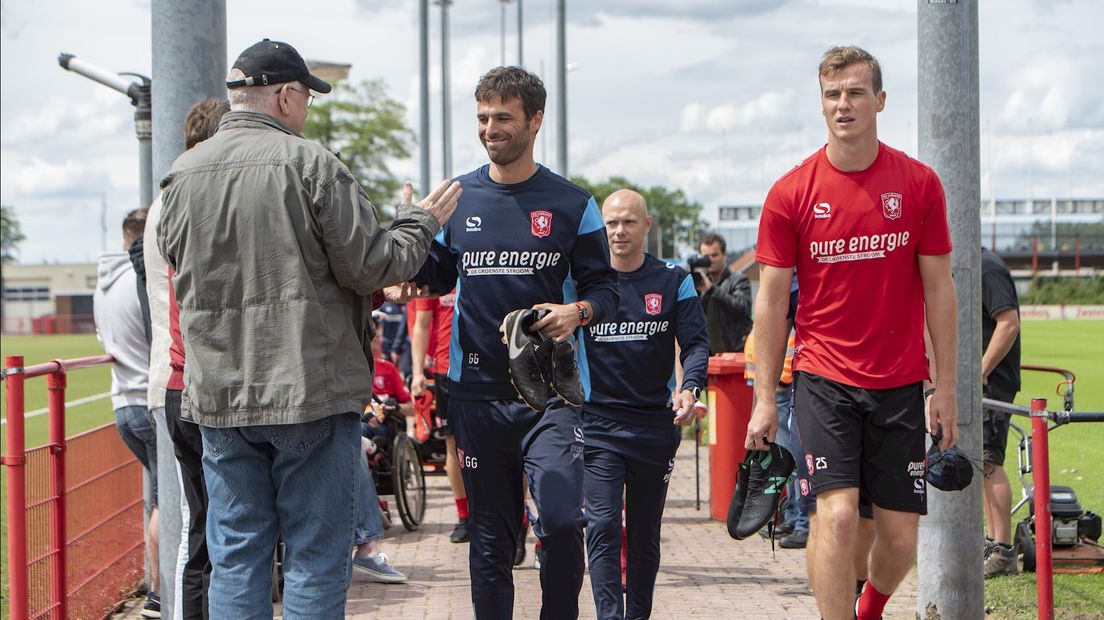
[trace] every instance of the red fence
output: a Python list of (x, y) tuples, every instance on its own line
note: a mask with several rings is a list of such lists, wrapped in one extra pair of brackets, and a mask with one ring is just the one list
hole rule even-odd
[[(143, 512), (142, 467), (123, 443), (112, 424), (66, 439), (64, 425), (66, 371), (113, 362), (110, 355), (52, 362), (22, 369), (22, 357), (6, 358), (7, 446), (1, 462), (7, 467), (8, 496), (9, 596), (11, 620), (34, 618), (101, 618), (135, 586), (143, 574)], [(45, 446), (24, 451), (24, 379), (46, 374), (49, 393), (49, 440)]]

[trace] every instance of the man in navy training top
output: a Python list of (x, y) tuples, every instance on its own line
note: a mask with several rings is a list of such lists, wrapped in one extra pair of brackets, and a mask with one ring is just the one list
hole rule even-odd
[[(522, 473), (526, 476), (541, 519), (533, 530), (542, 543), (542, 618), (576, 618), (583, 575), (583, 439), (579, 408), (566, 403), (550, 391), (544, 412), (525, 406), (510, 381), (508, 352), (499, 329), (505, 315), (517, 309), (534, 307), (550, 311), (532, 327), (558, 342), (569, 342), (578, 327), (609, 318), (618, 306), (617, 275), (611, 268), (602, 217), (591, 194), (533, 161), (533, 143), (542, 123), (546, 94), (539, 77), (516, 67), (498, 67), (481, 77), (476, 89), (478, 134), (491, 162), (458, 178), (464, 190), (457, 218), (440, 231), (415, 282), (443, 295), (456, 287), (455, 320), (450, 346), (450, 421), (455, 424), (458, 457), (469, 499), (470, 572), (475, 616), (480, 619), (512, 617), (514, 593), (511, 568), (523, 512)], [(586, 347), (577, 340), (576, 364), (585, 393), (590, 391)]]
[[(608, 196), (602, 209), (613, 266), (619, 273), (620, 307), (606, 322), (589, 325), (583, 334), (590, 361), (592, 386), (589, 402), (583, 405), (583, 429), (586, 438), (584, 492), (586, 503), (589, 566), (597, 619), (649, 618), (660, 557), (660, 530), (667, 489), (681, 437), (680, 428), (705, 412), (694, 406), (706, 381), (709, 347), (703, 311), (688, 271), (644, 253), (644, 238), (653, 223), (642, 195), (624, 188)], [(624, 496), (627, 557), (625, 595), (621, 591), (622, 497)], [(681, 350), (682, 380), (676, 393), (676, 341)]]

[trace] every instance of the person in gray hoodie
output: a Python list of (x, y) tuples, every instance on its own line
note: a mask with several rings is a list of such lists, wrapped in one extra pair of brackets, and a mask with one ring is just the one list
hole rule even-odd
[[(150, 350), (135, 271), (128, 250), (141, 239), (145, 228), (147, 209), (137, 209), (128, 213), (123, 222), (124, 251), (103, 253), (99, 258), (97, 286), (93, 296), (94, 316), (97, 335), (107, 354), (113, 356), (111, 397), (118, 431), (124, 442), (141, 463), (149, 478), (152, 490), (147, 508), (150, 516), (146, 540), (147, 561), (151, 567), (156, 567), (158, 555), (157, 464), (156, 435), (148, 407), (147, 393)], [(151, 570), (150, 590), (142, 617), (159, 618), (159, 571)]]

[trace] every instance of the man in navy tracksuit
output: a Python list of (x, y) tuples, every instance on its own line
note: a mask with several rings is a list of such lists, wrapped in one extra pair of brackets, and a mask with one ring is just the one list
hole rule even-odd
[[(620, 190), (607, 197), (602, 210), (614, 268), (619, 272), (620, 306), (614, 315), (585, 329), (585, 347), (590, 355), (591, 393), (582, 415), (585, 438), (585, 491), (588, 551), (592, 586), (598, 619), (641, 619), (650, 617), (654, 586), (660, 558), (660, 524), (675, 454), (680, 442), (679, 427), (705, 411), (693, 407), (706, 383), (709, 346), (705, 326), (705, 317), (689, 273), (643, 252), (645, 234), (652, 224), (643, 196), (630, 190)], [(625, 500), (625, 528), (627, 559), (625, 597), (621, 594), (622, 496)], [(675, 367), (676, 341), (681, 350), (683, 373), (677, 391)]]
[[(511, 618), (513, 609), (512, 565), (523, 513), (522, 474), (526, 475), (540, 518), (534, 530), (542, 543), (542, 618), (577, 618), (578, 597), (583, 577), (583, 435), (578, 407), (570, 406), (550, 391), (544, 411), (533, 411), (522, 402), (510, 381), (508, 353), (498, 328), (507, 314), (517, 309), (539, 307), (550, 312), (533, 326), (557, 342), (569, 341), (578, 328), (610, 316), (618, 305), (617, 276), (611, 267), (601, 214), (589, 193), (539, 165), (533, 160), (533, 143), (542, 121), (546, 93), (538, 77), (516, 67), (499, 67), (482, 76), (475, 92), (480, 136), (491, 163), (458, 178), (464, 190), (457, 211), (432, 244), (430, 256), (414, 282), (442, 294), (456, 288), (455, 314), (450, 349), (450, 422), (455, 425), (457, 452), (469, 498), (470, 569), (474, 612), (478, 619)], [(579, 340), (575, 357), (584, 391), (589, 383), (586, 350)]]

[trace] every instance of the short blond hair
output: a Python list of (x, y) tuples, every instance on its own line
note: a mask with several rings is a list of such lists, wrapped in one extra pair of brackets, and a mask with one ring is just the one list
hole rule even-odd
[(869, 66), (872, 72), (872, 83), (875, 94), (882, 92), (882, 75), (879, 62), (868, 52), (858, 46), (838, 46), (825, 51), (818, 69), (818, 76), (826, 76), (841, 70), (848, 66), (861, 63)]

